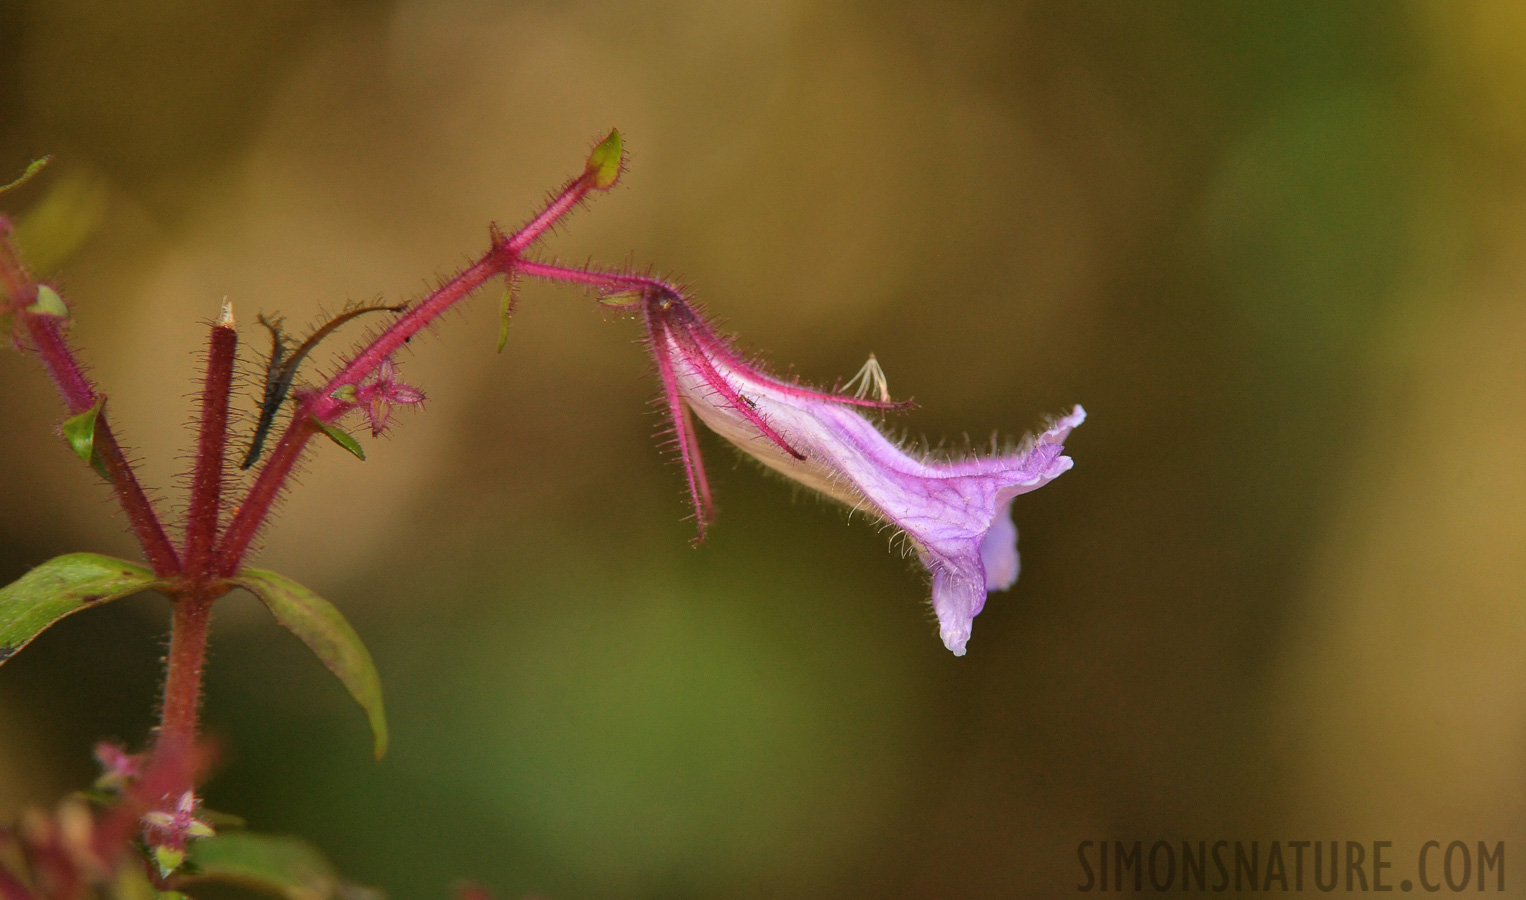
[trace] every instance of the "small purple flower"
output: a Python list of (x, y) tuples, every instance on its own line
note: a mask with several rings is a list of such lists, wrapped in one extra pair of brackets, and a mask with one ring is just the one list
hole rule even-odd
[(392, 359), (388, 357), (381, 362), (373, 375), (362, 382), (356, 393), (356, 402), (364, 408), (371, 425), (373, 437), (379, 436), (387, 426), (393, 405), (414, 406), (421, 405), (425, 398), (423, 393), (399, 379)]
[(639, 298), (703, 538), (712, 506), (690, 414), (765, 465), (806, 486), (900, 527), (932, 576), (932, 600), (945, 646), (956, 655), (964, 655), (974, 617), (981, 611), (989, 590), (1007, 590), (1018, 577), (1017, 531), (1011, 517), (1011, 499), (1047, 483), (1072, 467), (1072, 460), (1062, 454), (1064, 438), (1086, 418), (1080, 405), (1013, 453), (946, 463), (917, 457), (895, 445), (855, 408), (901, 409), (908, 404), (818, 392), (774, 379), (738, 357), (686, 301), (668, 288), (652, 283)]

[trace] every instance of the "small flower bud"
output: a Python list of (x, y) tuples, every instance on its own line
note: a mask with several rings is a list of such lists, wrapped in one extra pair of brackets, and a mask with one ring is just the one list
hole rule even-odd
[(618, 130), (612, 130), (608, 136), (589, 154), (584, 176), (590, 176), (592, 187), (599, 190), (607, 190), (616, 182), (621, 171), (623, 159), (622, 140)]

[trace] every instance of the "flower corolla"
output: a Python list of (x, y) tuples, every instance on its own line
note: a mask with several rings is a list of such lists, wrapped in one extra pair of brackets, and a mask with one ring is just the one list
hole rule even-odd
[(1062, 450), (1066, 437), (1086, 416), (1079, 404), (1013, 453), (943, 462), (910, 453), (887, 438), (859, 409), (896, 409), (908, 405), (873, 399), (815, 391), (771, 377), (743, 360), (679, 294), (655, 283), (640, 294), (640, 304), (702, 535), (712, 506), (690, 414), (761, 463), (799, 483), (900, 528), (931, 575), (933, 604), (944, 645), (957, 656), (965, 653), (973, 619), (982, 609), (989, 591), (1009, 589), (1018, 576), (1017, 530), (1011, 517), (1012, 498), (1048, 483), (1073, 466)]

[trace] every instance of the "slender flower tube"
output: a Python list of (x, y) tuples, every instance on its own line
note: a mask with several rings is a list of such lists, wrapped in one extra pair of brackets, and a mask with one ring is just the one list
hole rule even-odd
[(772, 378), (741, 359), (684, 299), (665, 287), (648, 286), (640, 301), (701, 528), (710, 516), (709, 494), (690, 421), (690, 412), (717, 433), (765, 465), (810, 488), (897, 526), (908, 538), (932, 579), (932, 602), (945, 646), (956, 655), (964, 655), (974, 617), (982, 610), (988, 591), (1009, 589), (1018, 576), (1017, 532), (1011, 517), (1012, 498), (1046, 484), (1072, 467), (1072, 460), (1062, 454), (1064, 439), (1086, 416), (1080, 405), (1013, 453), (944, 463), (912, 455), (888, 439), (854, 407), (897, 408), (900, 404), (818, 392)]

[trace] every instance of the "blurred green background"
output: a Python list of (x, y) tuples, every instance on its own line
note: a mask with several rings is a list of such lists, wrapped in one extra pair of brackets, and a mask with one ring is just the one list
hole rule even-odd
[[(629, 175), (546, 246), (562, 258), (648, 265), (686, 280), (744, 343), (817, 384), (851, 376), (870, 351), (921, 408), (894, 422), (913, 439), (957, 448), (1023, 432), (1080, 401), (1092, 416), (1068, 444), (1076, 469), (1016, 504), (1025, 571), (977, 620), (968, 658), (952, 658), (936, 638), (920, 569), (885, 549), (887, 535), (760, 472), (704, 434), (721, 519), (707, 544), (692, 550), (680, 472), (655, 446), (654, 382), (633, 323), (611, 319), (579, 292), (532, 285), (497, 357), (496, 292), (486, 292), (400, 362), (431, 400), (360, 463), (327, 446), (312, 461), (257, 558), (336, 601), (373, 649), (389, 696), (394, 752), (373, 765), (362, 716), (304, 648), (243, 595), (218, 607), (204, 717), (226, 753), (207, 800), (263, 828), (308, 834), (353, 877), (402, 897), (444, 897), (455, 878), (477, 878), (504, 897), (1045, 897), (1075, 891), (1079, 840), (1520, 840), (1526, 807), (1526, 6), (1512, 2), (634, 2), (272, 0), (263, 4), (0, 2), (0, 182), (46, 152), (55, 165), (4, 202), (12, 213), (52, 201), (63, 223), (100, 226), (57, 276), (122, 435), (169, 509), (181, 502), (201, 341), (225, 294), (243, 324), (248, 402), (265, 344), (253, 314), (278, 310), (299, 323), (351, 300), (410, 298), (485, 248), (488, 222), (520, 222), (611, 125), (627, 136)], [(167, 616), (162, 599), (147, 596), (65, 621), (0, 670), (0, 816), (85, 784), (96, 738), (147, 739)], [(108, 495), (52, 433), (62, 409), (35, 359), (0, 353), (0, 581), (67, 550), (134, 553)]]

